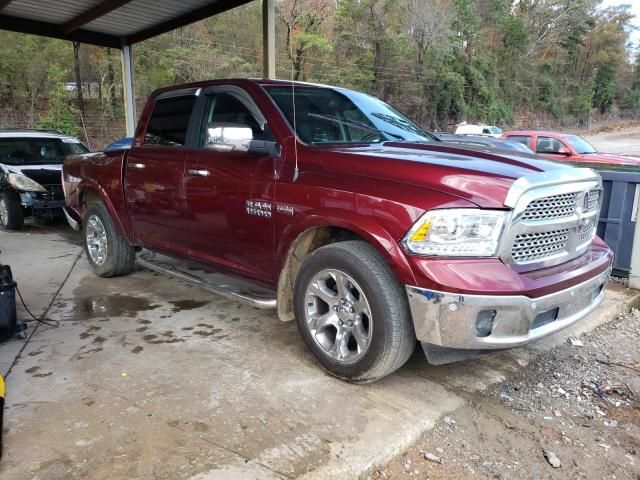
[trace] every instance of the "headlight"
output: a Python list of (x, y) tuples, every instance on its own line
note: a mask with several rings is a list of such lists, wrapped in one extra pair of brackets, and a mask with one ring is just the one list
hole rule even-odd
[(508, 212), (503, 211), (471, 209), (444, 209), (426, 212), (414, 225), (404, 238), (403, 243), (409, 252), (420, 255), (443, 256), (487, 257), (496, 255), (502, 231)]
[(38, 183), (31, 179), (21, 174), (9, 173), (9, 184), (15, 188), (19, 190), (25, 191), (40, 192), (48, 192), (45, 188)]

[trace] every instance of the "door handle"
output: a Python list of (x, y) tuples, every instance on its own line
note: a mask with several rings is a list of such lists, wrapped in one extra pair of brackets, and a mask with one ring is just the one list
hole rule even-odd
[(132, 169), (136, 169), (140, 170), (145, 168), (145, 164), (141, 163), (128, 163), (128, 168)]
[(188, 174), (192, 176), (197, 176), (208, 177), (210, 174), (209, 170), (205, 169), (188, 169)]

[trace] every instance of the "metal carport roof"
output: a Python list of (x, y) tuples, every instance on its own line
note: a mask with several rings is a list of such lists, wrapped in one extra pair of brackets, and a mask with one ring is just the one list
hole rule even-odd
[(129, 45), (223, 12), (252, 1), (248, 0), (182, 0), (178, 1), (166, 0), (60, 0), (56, 1), (24, 0), (0, 0), (0, 29), (52, 37), (102, 46), (119, 48), (125, 45)]

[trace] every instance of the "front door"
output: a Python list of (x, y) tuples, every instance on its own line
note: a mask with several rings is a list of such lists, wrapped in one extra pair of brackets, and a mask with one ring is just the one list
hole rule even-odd
[(275, 206), (273, 202), (275, 185), (274, 158), (267, 155), (256, 155), (243, 150), (220, 151), (220, 146), (211, 142), (209, 130), (213, 125), (248, 131), (254, 140), (273, 140), (268, 125), (248, 94), (237, 86), (219, 86), (208, 89), (202, 99), (203, 104), (200, 134), (195, 136), (199, 148), (192, 151), (187, 160), (186, 171), (186, 196), (190, 213), (188, 229), (192, 246), (198, 253), (198, 257), (266, 281), (274, 280), (275, 251), (274, 236), (274, 224)]
[(536, 142), (536, 147), (535, 152), (540, 155), (550, 159), (561, 161), (573, 160), (571, 152), (571, 149), (560, 140), (555, 138), (543, 136), (538, 136)]
[(186, 142), (189, 124), (196, 98), (193, 94), (180, 94), (176, 96), (157, 99), (149, 122), (143, 145), (133, 147), (128, 153), (125, 168), (125, 192), (128, 210), (136, 236), (145, 246), (181, 253), (183, 249), (183, 230), (186, 212), (184, 181), (185, 164), (188, 153)]

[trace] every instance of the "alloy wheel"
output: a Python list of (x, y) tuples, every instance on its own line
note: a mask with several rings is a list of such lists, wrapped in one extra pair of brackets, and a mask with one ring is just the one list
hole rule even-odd
[(91, 215), (88, 219), (86, 227), (86, 233), (85, 235), (87, 248), (92, 261), (97, 265), (101, 265), (105, 263), (107, 256), (107, 250), (108, 246), (106, 230), (104, 224), (99, 216), (95, 215)]
[(4, 198), (0, 198), (0, 221), (3, 225), (7, 225), (8, 221), (8, 211), (5, 199)]
[(315, 275), (308, 284), (305, 295), (305, 324), (314, 340), (326, 355), (343, 364), (351, 364), (361, 359), (367, 352), (371, 343), (373, 328), (370, 306), (362, 288), (351, 276), (337, 269), (324, 269)]

